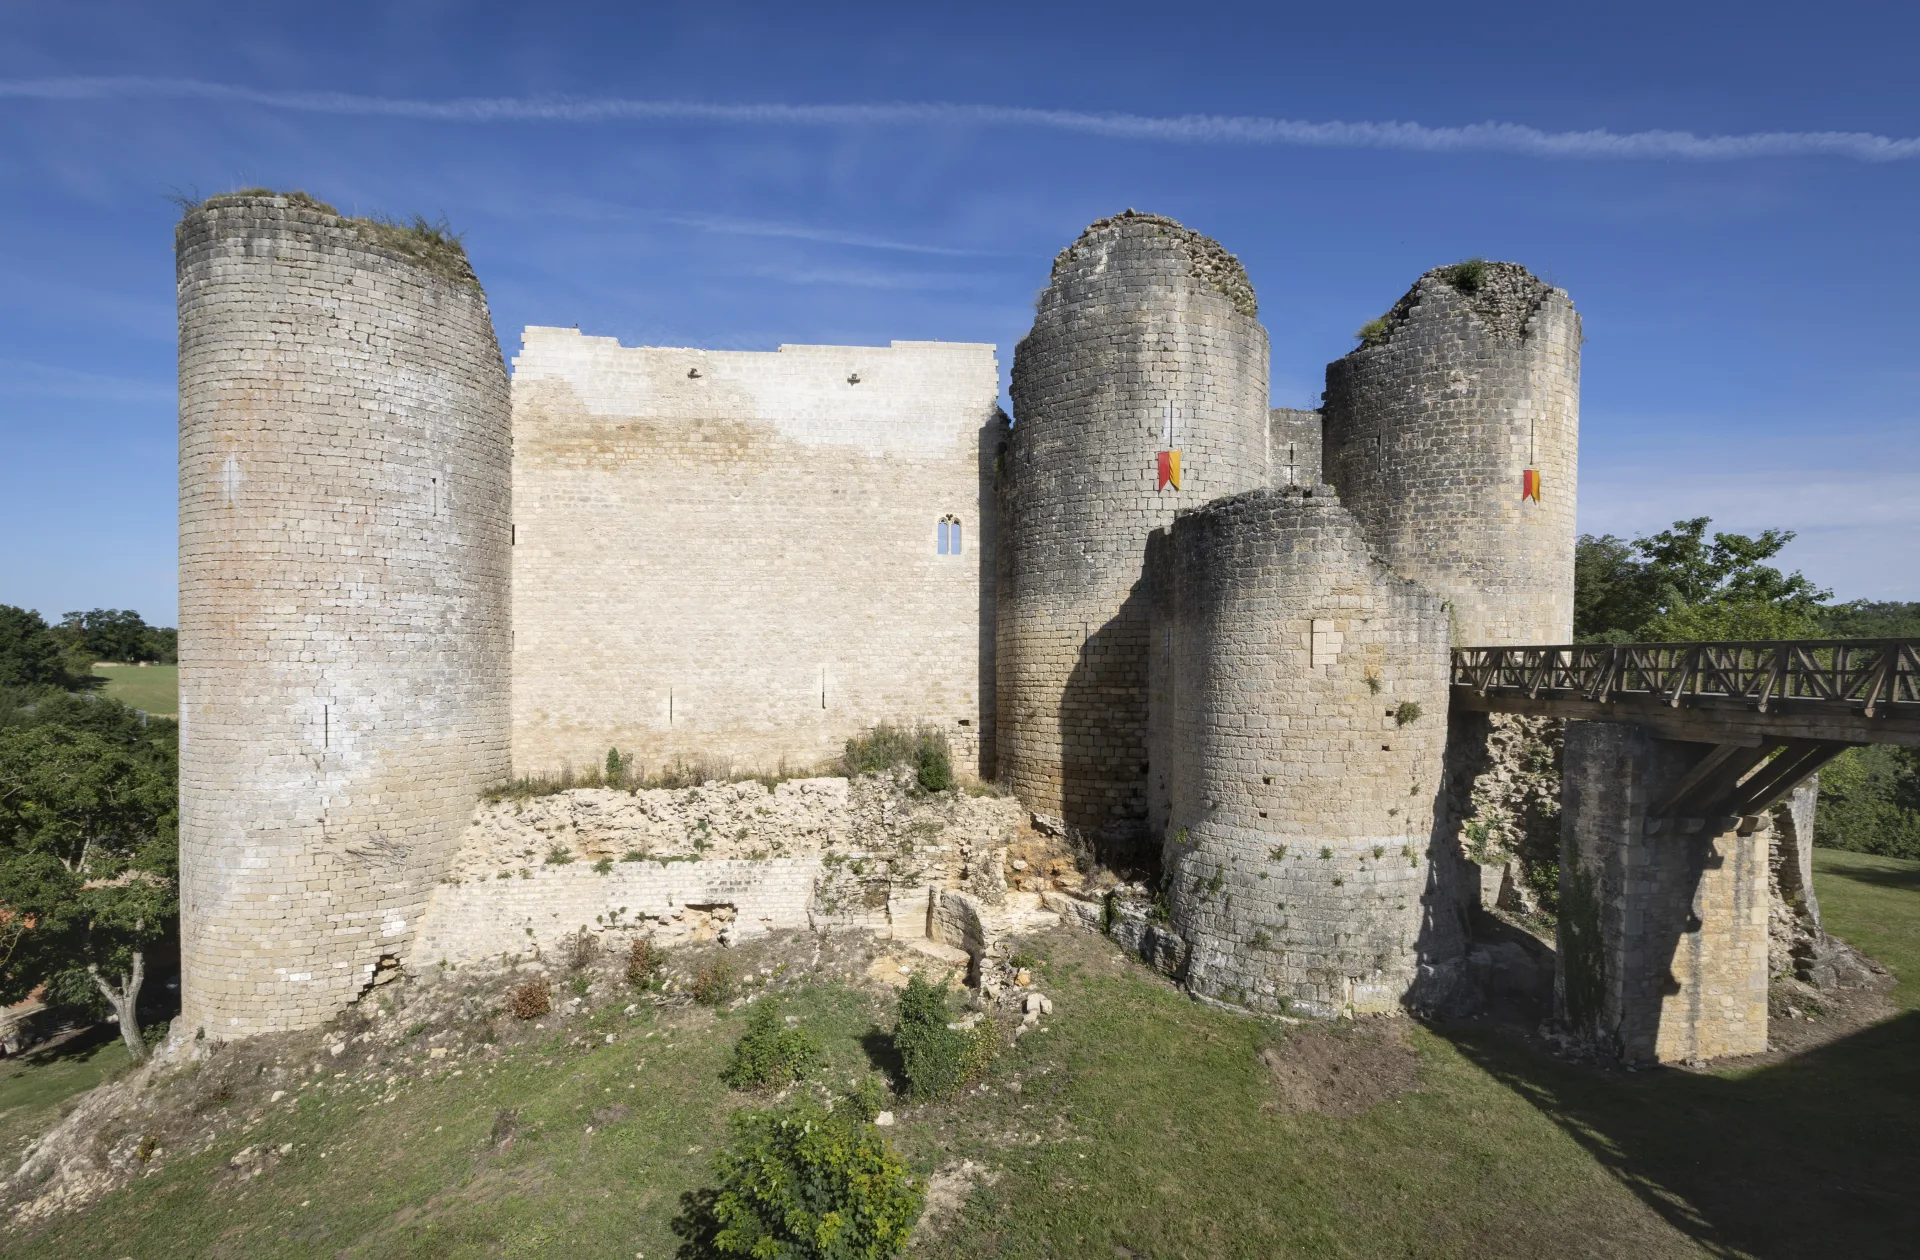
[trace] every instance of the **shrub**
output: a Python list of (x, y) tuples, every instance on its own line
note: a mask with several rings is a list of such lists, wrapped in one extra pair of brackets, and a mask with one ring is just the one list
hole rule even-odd
[(736, 1044), (730, 1060), (720, 1074), (723, 1082), (735, 1089), (774, 1089), (802, 1079), (819, 1066), (823, 1055), (817, 1041), (803, 1029), (786, 1027), (776, 1002), (764, 1000), (752, 1009), (747, 1030)]
[(880, 724), (846, 741), (838, 768), (847, 777), (886, 772), (901, 764), (914, 767), (918, 786), (924, 791), (949, 791), (955, 786), (950, 746), (944, 734), (931, 726), (912, 731), (888, 724)]
[(546, 1015), (550, 1009), (550, 999), (548, 987), (544, 981), (528, 981), (510, 988), (508, 996), (508, 1011), (515, 1019), (530, 1020)]
[(584, 925), (578, 932), (566, 939), (565, 954), (565, 962), (570, 971), (579, 972), (589, 967), (597, 956), (599, 951), (599, 941)]
[(1484, 285), (1487, 275), (1487, 265), (1485, 260), (1475, 257), (1455, 264), (1445, 270), (1444, 277), (1448, 283), (1461, 292), (1468, 294), (1478, 293)]
[(672, 1227), (686, 1242), (681, 1255), (701, 1257), (781, 1257), (796, 1260), (882, 1260), (902, 1254), (923, 1206), (925, 1189), (878, 1130), (842, 1111), (830, 1113), (812, 1102), (776, 1110), (744, 1109), (729, 1119), (729, 1137), (712, 1162), (718, 1189), (684, 1195), (682, 1214)]
[(567, 845), (560, 843), (555, 843), (550, 846), (545, 859), (546, 864), (563, 865), (571, 863), (574, 859), (572, 852)]
[(1389, 330), (1388, 321), (1383, 317), (1368, 320), (1354, 334), (1364, 345), (1371, 346), (1380, 344), (1386, 340)]
[(863, 1122), (870, 1122), (885, 1110), (890, 1097), (890, 1092), (885, 1082), (878, 1074), (870, 1073), (858, 1080), (853, 1090), (847, 1095), (844, 1104), (852, 1116)]
[(1417, 702), (1405, 701), (1398, 705), (1393, 715), (1397, 726), (1403, 727), (1417, 721), (1422, 716), (1422, 708)]
[(970, 1029), (950, 1027), (949, 990), (944, 981), (938, 988), (915, 974), (898, 1000), (894, 1042), (910, 1092), (917, 1098), (937, 1098), (950, 1095), (983, 1075), (998, 1048), (997, 1030), (989, 1019)]
[(665, 958), (664, 952), (656, 949), (650, 940), (643, 938), (636, 938), (631, 945), (625, 971), (625, 976), (629, 984), (644, 990), (658, 988), (660, 981), (660, 973), (664, 966)]
[(716, 1006), (728, 1000), (734, 995), (736, 984), (731, 964), (723, 958), (715, 958), (706, 963), (695, 975), (692, 992), (695, 1001), (701, 1005)]

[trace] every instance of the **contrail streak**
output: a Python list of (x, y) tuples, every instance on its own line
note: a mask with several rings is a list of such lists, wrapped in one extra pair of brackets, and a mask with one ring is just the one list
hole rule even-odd
[(1620, 132), (1606, 130), (1550, 131), (1521, 124), (1491, 121), (1462, 126), (1431, 126), (1410, 122), (1317, 122), (1258, 116), (1195, 114), (1164, 116), (935, 102), (805, 105), (781, 103), (735, 104), (563, 96), (481, 97), (426, 100), (323, 91), (268, 90), (189, 79), (141, 77), (69, 77), (0, 81), (0, 99), (54, 101), (199, 100), (330, 115), (384, 117), (455, 123), (673, 121), (742, 125), (817, 127), (878, 126), (963, 126), (1014, 127), (1173, 143), (1271, 145), (1426, 152), (1484, 152), (1567, 159), (1723, 161), (1772, 157), (1825, 156), (1884, 163), (1920, 157), (1920, 140), (1849, 131), (1784, 131), (1715, 135), (1669, 130)]

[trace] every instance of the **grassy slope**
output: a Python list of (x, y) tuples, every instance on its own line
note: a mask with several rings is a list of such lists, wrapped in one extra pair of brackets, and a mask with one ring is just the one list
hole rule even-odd
[(53, 1051), (0, 1062), (0, 1172), (10, 1170), (19, 1150), (56, 1120), (60, 1103), (121, 1072), (129, 1063), (125, 1044), (109, 1029), (101, 1033)]
[(121, 666), (94, 665), (93, 673), (108, 680), (103, 690), (108, 697), (157, 716), (175, 716), (178, 711), (178, 669), (177, 665)]
[[(1773, 1068), (1708, 1075), (1666, 1072), (1606, 1076), (1546, 1059), (1510, 1036), (1483, 1029), (1415, 1033), (1424, 1086), (1353, 1120), (1275, 1113), (1253, 1052), (1273, 1033), (1261, 1023), (1191, 1003), (1090, 935), (1057, 935), (1041, 973), (1059, 1014), (1002, 1059), (988, 1091), (937, 1107), (903, 1108), (895, 1139), (923, 1172), (968, 1157), (1001, 1173), (973, 1196), (959, 1222), (924, 1245), (925, 1255), (1388, 1256), (1911, 1255), (1920, 1180), (1920, 1011)], [(382, 1093), (343, 1082), (311, 1091), (207, 1156), (172, 1164), (85, 1214), (0, 1246), (59, 1256), (669, 1256), (677, 1195), (698, 1184), (733, 1097), (714, 1078), (745, 1020), (697, 1013), (631, 1023), (612, 1006), (592, 1018), (620, 1040), (567, 1050), (559, 1038), (502, 1063)], [(1822, 853), (1819, 890), (1831, 927), (1920, 978), (1920, 864)], [(823, 1038), (842, 1081), (867, 1065), (862, 1042), (886, 1007), (865, 993), (818, 985), (791, 1004)], [(225, 1158), (246, 1143), (295, 1145), (287, 1159), (250, 1183), (231, 1176)], [(520, 1136), (503, 1149), (490, 1139), (501, 1108), (519, 1111)], [(594, 1108), (629, 1108), (586, 1134)]]

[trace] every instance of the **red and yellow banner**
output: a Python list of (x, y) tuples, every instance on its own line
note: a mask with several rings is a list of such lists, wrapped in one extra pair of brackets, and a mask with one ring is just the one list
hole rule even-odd
[(1180, 490), (1181, 460), (1181, 452), (1176, 450), (1158, 452), (1158, 489), (1163, 490), (1170, 486), (1176, 490)]
[(1523, 489), (1522, 496), (1523, 500), (1530, 499), (1537, 503), (1541, 502), (1542, 487), (1541, 474), (1537, 469), (1530, 468), (1523, 470)]

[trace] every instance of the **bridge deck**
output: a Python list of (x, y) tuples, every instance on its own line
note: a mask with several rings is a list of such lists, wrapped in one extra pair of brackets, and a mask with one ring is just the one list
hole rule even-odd
[(1789, 739), (1837, 744), (1889, 743), (1920, 747), (1920, 639), (1701, 643), (1603, 644), (1460, 648), (1453, 652), (1452, 703), (1458, 709), (1643, 723), (1674, 739), (1755, 746)]

